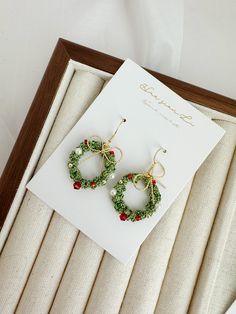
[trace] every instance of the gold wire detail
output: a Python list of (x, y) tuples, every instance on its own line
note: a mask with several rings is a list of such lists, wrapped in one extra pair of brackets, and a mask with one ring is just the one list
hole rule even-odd
[[(123, 153), (121, 149), (118, 147), (111, 147), (110, 145), (112, 140), (113, 140), (117, 133), (120, 127), (126, 120), (127, 119), (123, 118), (122, 119), (115, 131), (109, 140), (102, 140), (102, 138), (96, 135), (93, 136), (88, 139), (88, 143), (87, 144), (91, 152), (95, 153), (80, 161), (81, 164), (83, 162), (98, 154), (101, 154), (102, 157), (106, 159), (110, 162), (115, 164), (119, 162), (120, 162), (123, 157)], [(94, 139), (98, 139), (102, 144), (102, 148), (99, 150), (97, 150), (91, 147), (89, 143)], [(108, 154), (109, 154), (111, 150), (114, 151), (119, 151), (120, 155), (118, 159), (118, 160), (111, 161)]]
[[(160, 151), (161, 151), (164, 153), (168, 152), (167, 151), (161, 147), (162, 148), (157, 149), (156, 153), (154, 155), (153, 160), (150, 166), (146, 172), (137, 174), (134, 178), (133, 181), (133, 183), (136, 189), (140, 191), (145, 191), (150, 185), (151, 191), (151, 197), (153, 204), (154, 202), (154, 198), (153, 185), (154, 181), (164, 176), (166, 172), (165, 169), (165, 167), (157, 160), (157, 156)], [(141, 177), (146, 177), (148, 180), (146, 185), (142, 188), (138, 187), (137, 183)], [(154, 168), (159, 164), (162, 170), (162, 171), (161, 175), (154, 175)], [(159, 180), (158, 183), (160, 183), (165, 189), (165, 187)]]

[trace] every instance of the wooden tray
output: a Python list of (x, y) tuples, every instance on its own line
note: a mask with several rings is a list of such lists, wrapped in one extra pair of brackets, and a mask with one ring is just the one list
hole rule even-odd
[[(71, 42), (63, 39), (59, 39), (36, 94), (18, 137), (7, 163), (0, 180), (0, 230), (1, 230), (17, 191), (38, 139), (58, 90), (61, 81), (70, 60), (72, 60), (112, 74), (116, 72), (123, 62), (123, 60), (114, 57)], [(178, 94), (187, 100), (216, 110), (236, 117), (236, 101), (226, 97), (159, 73), (146, 69), (150, 73), (161, 81)]]

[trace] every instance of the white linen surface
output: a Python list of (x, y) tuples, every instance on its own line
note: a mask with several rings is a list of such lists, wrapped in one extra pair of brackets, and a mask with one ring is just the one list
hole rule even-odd
[(235, 64), (236, 44), (234, 39), (236, 4), (235, 0), (230, 0), (226, 3), (222, 0), (218, 1), (216, 6), (213, 0), (204, 1), (182, 0), (173, 1), (169, 0), (106, 0), (96, 1), (68, 0), (14, 1), (0, 0), (0, 87), (0, 175), (5, 164), (32, 100), (58, 37), (62, 37), (121, 58), (129, 57), (139, 64), (230, 96), (236, 98), (235, 83), (236, 62)]

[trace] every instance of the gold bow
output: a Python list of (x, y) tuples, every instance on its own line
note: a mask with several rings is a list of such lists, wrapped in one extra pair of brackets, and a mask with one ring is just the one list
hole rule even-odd
[[(158, 180), (157, 182), (164, 188), (166, 187), (161, 183), (158, 179), (164, 176), (165, 174), (165, 169), (163, 165), (158, 161), (157, 162), (156, 157), (159, 151), (161, 150), (165, 153), (167, 151), (161, 148), (157, 150), (154, 156), (153, 161), (151, 165), (147, 171), (143, 173), (136, 174), (133, 180), (133, 183), (136, 189), (137, 189), (140, 191), (144, 191), (148, 189), (150, 185), (151, 193), (151, 199), (154, 204), (154, 195), (153, 184), (153, 180)], [(144, 188), (142, 188), (138, 187), (137, 183), (139, 180), (137, 179), (141, 177), (145, 177), (147, 178), (147, 182)], [(153, 175), (154, 169), (158, 164), (160, 165), (162, 169), (162, 173), (159, 175)]]
[[(117, 164), (122, 158), (123, 157), (123, 153), (122, 150), (118, 147), (110, 147), (110, 143), (117, 133), (122, 123), (126, 122), (126, 120), (127, 119), (123, 118), (122, 119), (115, 131), (109, 140), (106, 141), (102, 140), (102, 138), (96, 135), (89, 138), (87, 144), (91, 152), (95, 153), (94, 154), (89, 156), (81, 161), (82, 162), (83, 162), (94, 156), (98, 154), (101, 154), (103, 158), (104, 158), (111, 163)], [(99, 140), (102, 144), (102, 148), (98, 150), (91, 147), (89, 143), (95, 138)], [(108, 155), (109, 152), (116, 150), (120, 152), (120, 158), (117, 160), (111, 161)]]
[[(115, 164), (119, 162), (122, 159), (123, 155), (122, 150), (118, 147), (111, 147), (110, 144), (111, 140), (108, 140), (104, 142), (103, 141), (99, 136), (93, 136), (91, 137), (90, 137), (87, 144), (89, 148), (94, 154), (88, 157), (89, 158), (97, 154), (101, 154), (103, 158), (107, 159), (110, 162)], [(89, 143), (93, 140), (95, 140), (95, 139), (99, 140), (102, 144), (102, 148), (100, 149), (95, 149), (91, 147)], [(115, 161), (110, 160), (109, 155), (111, 151), (115, 151), (115, 150), (120, 152), (120, 158), (117, 160), (113, 160)]]

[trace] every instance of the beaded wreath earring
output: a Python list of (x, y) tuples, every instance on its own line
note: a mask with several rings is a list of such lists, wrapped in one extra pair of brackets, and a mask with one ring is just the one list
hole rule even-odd
[[(130, 173), (122, 177), (113, 188), (110, 193), (113, 201), (115, 210), (119, 213), (119, 216), (122, 221), (128, 220), (135, 221), (139, 221), (143, 219), (148, 218), (153, 215), (160, 206), (161, 196), (160, 192), (157, 186), (157, 180), (165, 175), (165, 169), (163, 165), (157, 160), (157, 154), (161, 151), (166, 154), (166, 150), (162, 148), (159, 148), (154, 155), (152, 163), (147, 171), (143, 173)], [(130, 209), (128, 205), (124, 201), (124, 193), (126, 190), (126, 186), (128, 182), (132, 182), (137, 190), (143, 191), (148, 190), (149, 194), (149, 200), (143, 209)], [(158, 165), (159, 165), (163, 173), (153, 176), (154, 169)], [(140, 188), (138, 185), (139, 180), (144, 184), (144, 188)], [(159, 180), (158, 183), (164, 187)]]
[[(113, 134), (109, 140), (103, 140), (98, 136), (93, 136), (88, 139), (86, 139), (82, 142), (71, 152), (69, 156), (68, 165), (70, 177), (74, 182), (73, 186), (77, 191), (81, 188), (89, 188), (94, 189), (97, 187), (102, 186), (106, 184), (108, 179), (113, 179), (115, 176), (116, 165), (122, 158), (123, 154), (120, 148), (110, 146), (111, 142), (115, 136), (119, 129), (122, 123), (126, 122), (126, 119), (122, 119), (122, 120)], [(104, 169), (102, 170), (100, 175), (90, 180), (83, 177), (79, 169), (79, 162), (81, 158), (85, 153), (91, 151), (93, 154), (81, 161), (82, 162), (96, 155), (100, 155), (104, 163)], [(115, 151), (119, 151), (120, 156), (117, 161), (115, 155)]]

